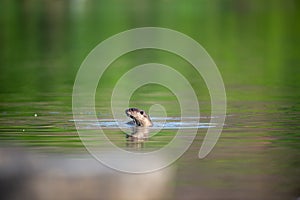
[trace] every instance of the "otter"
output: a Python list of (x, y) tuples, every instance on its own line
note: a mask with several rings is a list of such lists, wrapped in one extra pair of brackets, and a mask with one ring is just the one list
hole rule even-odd
[(152, 126), (153, 124), (150, 118), (146, 113), (144, 110), (141, 110), (137, 108), (129, 108), (125, 110), (126, 115), (131, 118), (133, 119), (133, 123), (137, 126), (141, 126), (146, 127)]

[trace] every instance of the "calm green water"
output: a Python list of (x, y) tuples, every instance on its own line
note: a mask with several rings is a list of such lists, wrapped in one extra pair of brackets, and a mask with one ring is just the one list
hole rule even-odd
[[(196, 157), (207, 129), (199, 128), (197, 137), (189, 150), (177, 162), (178, 169), (174, 198), (179, 199), (295, 199), (300, 196), (300, 68), (300, 25), (299, 2), (295, 0), (253, 1), (228, 0), (156, 1), (147, 1), (133, 0), (121, 2), (117, 1), (19, 1), (0, 0), (0, 146), (24, 146), (30, 151), (54, 154), (87, 154), (78, 136), (72, 118), (72, 89), (77, 71), (87, 54), (100, 42), (112, 35), (131, 28), (147, 26), (156, 26), (170, 28), (184, 33), (196, 40), (206, 49), (218, 66), (226, 88), (228, 104), (226, 124), (220, 139), (210, 155), (201, 161)], [(172, 54), (153, 50), (143, 50), (126, 54), (115, 61), (107, 70), (101, 80), (104, 84), (97, 88), (96, 105), (97, 114), (100, 119), (111, 119), (110, 96), (115, 83), (125, 72), (137, 65), (150, 62), (162, 63), (171, 66), (188, 78), (196, 92), (203, 117), (210, 118), (210, 97), (203, 80), (187, 62)], [(169, 116), (176, 117), (180, 115), (179, 104), (173, 94), (165, 87), (154, 85), (148, 85), (138, 89), (131, 98), (131, 105), (147, 109), (154, 104), (160, 104), (165, 107)], [(108, 128), (104, 131), (113, 142), (118, 146), (135, 150), (140, 148), (151, 150), (162, 147), (174, 137), (174, 130), (165, 130), (141, 144), (128, 141), (122, 131)]]

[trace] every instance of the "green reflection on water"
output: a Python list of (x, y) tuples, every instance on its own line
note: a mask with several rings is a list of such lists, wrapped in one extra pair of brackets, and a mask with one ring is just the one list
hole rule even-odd
[[(85, 56), (100, 42), (112, 35), (130, 28), (146, 26), (159, 26), (181, 31), (196, 40), (205, 47), (218, 66), (225, 83), (229, 104), (228, 113), (249, 112), (262, 109), (266, 112), (272, 112), (282, 105), (296, 107), (299, 111), (299, 82), (300, 78), (299, 67), (299, 36), (300, 28), (297, 22), (299, 18), (299, 13), (297, 9), (300, 4), (296, 1), (282, 1), (262, 2), (258, 0), (248, 1), (216, 1), (190, 1), (186, 3), (178, 0), (174, 1), (157, 1), (149, 2), (133, 0), (128, 2), (102, 1), (45, 1), (41, 2), (31, 1), (22, 2), (3, 0), (0, 7), (1, 11), (0, 17), (2, 29), (0, 36), (1, 45), (0, 54), (1, 73), (0, 74), (1, 120), (3, 132), (8, 131), (7, 127), (11, 126), (11, 120), (16, 120), (15, 126), (27, 126), (33, 123), (30, 118), (20, 123), (16, 118), (9, 119), (7, 115), (22, 116), (31, 116), (35, 113), (41, 113), (47, 116), (51, 112), (58, 112), (63, 122), (71, 118), (71, 99), (72, 87), (76, 73)], [(101, 116), (110, 116), (110, 96), (115, 83), (127, 71), (135, 66), (145, 63), (154, 62), (165, 64), (173, 67), (186, 77), (192, 84), (198, 97), (202, 114), (209, 115), (210, 109), (209, 101), (210, 97), (204, 82), (189, 63), (177, 56), (167, 52), (152, 50), (143, 50), (129, 53), (120, 57), (110, 66), (101, 79), (101, 85), (98, 89), (96, 97), (97, 110)], [(131, 100), (131, 106), (142, 106), (147, 110), (154, 102), (164, 105), (169, 115), (176, 116), (180, 114), (176, 98), (165, 88), (154, 85), (147, 85), (137, 90)], [(56, 126), (57, 122), (50, 116), (48, 124)], [(56, 132), (60, 128), (54, 127), (44, 132)], [(250, 102), (261, 102), (254, 104)]]
[[(70, 131), (74, 138), (77, 135), (72, 124), (67, 121), (72, 118), (71, 111), (71, 99), (72, 87), (76, 73), (85, 56), (100, 42), (112, 35), (130, 28), (146, 26), (159, 26), (181, 31), (196, 40), (203, 45), (216, 62), (223, 77), (227, 92), (227, 96), (229, 103), (228, 113), (234, 113), (265, 112), (270, 113), (277, 112), (282, 106), (293, 107), (299, 110), (299, 82), (300, 78), (299, 67), (299, 36), (300, 28), (297, 22), (299, 18), (299, 13), (297, 9), (300, 4), (296, 1), (282, 1), (262, 2), (258, 0), (248, 1), (204, 1), (192, 1), (188, 3), (180, 1), (157, 1), (149, 2), (133, 0), (128, 2), (102, 1), (42, 1), (15, 1), (3, 0), (0, 7), (1, 11), (0, 17), (2, 30), (0, 36), (1, 45), (0, 54), (1, 71), (0, 76), (0, 87), (1, 133), (7, 133), (16, 130), (34, 133), (39, 131), (53, 133)], [(198, 97), (202, 115), (209, 116), (210, 109), (209, 93), (202, 79), (190, 65), (183, 59), (170, 53), (156, 50), (143, 50), (129, 53), (120, 57), (110, 66), (101, 79), (102, 86), (98, 88), (96, 98), (97, 111), (100, 117), (110, 117), (110, 96), (115, 83), (127, 71), (135, 66), (145, 63), (154, 62), (165, 64), (173, 67), (186, 77), (192, 84)], [(167, 88), (151, 85), (147, 85), (137, 90), (131, 99), (131, 106), (142, 107), (147, 110), (154, 102), (165, 106), (168, 115), (179, 116), (180, 112), (177, 100)], [(36, 120), (32, 116), (37, 112), (44, 123), (50, 127), (35, 126)], [(53, 112), (58, 112), (57, 116), (50, 115)], [(28, 139), (17, 136), (18, 140)], [(298, 128), (290, 128), (295, 132)], [(3, 140), (8, 135), (2, 135)], [(272, 118), (265, 117), (272, 122)], [(295, 114), (299, 111), (290, 111)], [(283, 130), (287, 127), (282, 124)], [(297, 113), (294, 118), (299, 118)], [(35, 134), (35, 138), (41, 137)]]

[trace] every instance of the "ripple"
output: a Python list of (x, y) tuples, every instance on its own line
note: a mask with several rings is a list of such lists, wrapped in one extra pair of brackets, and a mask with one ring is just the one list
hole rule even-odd
[[(198, 122), (199, 118), (193, 117), (184, 118), (176, 117), (169, 117), (167, 118), (152, 118), (153, 126), (148, 128), (153, 129), (189, 129), (208, 128), (212, 128), (217, 126), (217, 124), (215, 123)], [(85, 128), (89, 129), (98, 128), (99, 126), (102, 128), (111, 128), (109, 129), (117, 128), (115, 129), (124, 128), (129, 128), (133, 126), (132, 124), (128, 123), (128, 121), (109, 119), (100, 119), (98, 120), (70, 120), (68, 121), (76, 122), (81, 128)]]

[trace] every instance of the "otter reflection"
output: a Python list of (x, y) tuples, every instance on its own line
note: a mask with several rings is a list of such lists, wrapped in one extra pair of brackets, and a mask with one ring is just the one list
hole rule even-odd
[(144, 142), (148, 140), (149, 132), (149, 128), (147, 127), (132, 127), (132, 133), (130, 134), (126, 134), (127, 143), (127, 147), (134, 148), (135, 148), (139, 149), (144, 147)]

